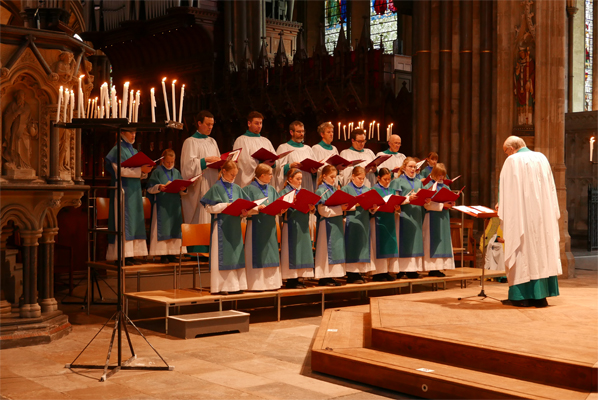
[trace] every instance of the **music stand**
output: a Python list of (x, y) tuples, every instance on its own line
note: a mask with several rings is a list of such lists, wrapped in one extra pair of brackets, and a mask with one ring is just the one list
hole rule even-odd
[[(482, 206), (454, 206), (453, 209), (460, 212), (471, 216), (480, 219), (487, 219), (496, 217), (499, 215), (495, 211)], [(488, 298), (501, 302), (501, 300), (487, 295), (484, 290), (485, 280), (485, 262), (486, 248), (484, 245), (483, 252), (483, 259), (481, 265), (482, 274), (481, 275), (481, 290), (479, 294), (465, 297), (459, 297), (458, 300), (468, 299), (475, 297), (480, 297), (484, 300)]]

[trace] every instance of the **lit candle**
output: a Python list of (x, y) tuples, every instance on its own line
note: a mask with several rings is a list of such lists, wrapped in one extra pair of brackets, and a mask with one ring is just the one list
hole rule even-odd
[(136, 93), (136, 97), (135, 104), (136, 104), (135, 109), (135, 121), (137, 124), (138, 120), (139, 113), (140, 97), (141, 93), (139, 89)]
[(119, 118), (123, 118), (122, 107), (122, 100), (117, 101), (119, 102), (119, 111), (118, 116)]
[(84, 75), (80, 75), (78, 85), (78, 99), (79, 97), (78, 106), (78, 110), (77, 114), (78, 118), (81, 118), (81, 115), (83, 111), (84, 106), (84, 102), (82, 88), (82, 78), (86, 76)]
[(378, 139), (376, 140), (380, 141), (380, 123), (377, 123), (377, 127)]
[[(100, 106), (96, 106), (96, 117), (97, 119), (100, 113)], [(97, 105), (97, 102), (96, 103)]]
[(92, 99), (90, 98), (88, 98), (88, 103), (86, 113), (86, 118), (90, 118), (90, 114), (91, 104)]
[(112, 118), (116, 118), (117, 109), (116, 94), (116, 87), (113, 85), (111, 89), (111, 112)]
[(346, 125), (344, 125), (343, 128), (344, 137), (344, 141), (346, 141)]
[(393, 133), (393, 123), (391, 123), (390, 126), (390, 137)]
[(162, 83), (164, 98), (165, 105), (166, 117), (167, 121), (171, 120), (170, 119), (169, 109), (167, 93), (166, 94), (166, 89), (165, 80), (168, 78), (164, 77), (166, 78), (163, 78)]
[(70, 94), (69, 90), (65, 88), (64, 94), (65, 96), (64, 108), (63, 115), (63, 122), (67, 122), (67, 110), (70, 96), (68, 95)]
[(133, 88), (130, 92), (129, 99), (129, 105), (127, 109), (127, 117), (130, 124), (132, 121), (133, 104), (134, 98), (134, 92)]
[(135, 112), (136, 100), (134, 99), (131, 103), (132, 106), (130, 111), (130, 115), (129, 122), (131, 123), (135, 123)]
[(180, 100), (179, 116), (178, 121), (180, 123), (182, 123), (182, 115), (184, 96), (184, 92), (185, 84), (183, 84), (181, 89)]
[(590, 162), (593, 162), (593, 151), (595, 139), (596, 138), (592, 136), (590, 139)]
[(125, 106), (125, 111), (124, 115), (121, 108), (120, 117), (123, 118), (127, 118), (127, 109), (128, 99), (129, 87), (130, 83), (128, 82), (127, 81), (124, 85), (123, 92), (123, 103)]
[(172, 85), (172, 101), (173, 119), (175, 120), (177, 115), (176, 112), (176, 101), (175, 88), (175, 84), (177, 80), (173, 80)]
[(105, 87), (105, 104), (106, 114), (106, 118), (110, 118), (110, 103), (112, 100), (110, 97), (109, 91), (108, 88), (108, 83)]
[(102, 103), (99, 107), (99, 118), (104, 118), (104, 106)]
[(341, 122), (338, 122), (338, 140), (341, 140)]
[(154, 123), (156, 122), (155, 117), (155, 105), (156, 107), (155, 99), (154, 88), (151, 88), (151, 109), (152, 123)]
[(75, 91), (71, 90), (71, 96), (70, 94), (71, 102), (69, 117), (69, 121), (72, 122), (73, 116), (75, 99), (74, 92)]
[(56, 119), (56, 123), (58, 123), (60, 118), (60, 112), (63, 95), (63, 87), (61, 86), (59, 90), (58, 102)]

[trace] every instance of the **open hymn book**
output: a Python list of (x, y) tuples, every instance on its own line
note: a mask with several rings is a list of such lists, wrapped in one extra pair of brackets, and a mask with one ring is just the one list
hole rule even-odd
[(183, 189), (186, 188), (191, 185), (199, 179), (202, 175), (203, 174), (200, 174), (188, 180), (182, 179), (177, 179), (166, 184), (166, 189), (162, 192), (169, 193), (177, 193)]
[(240, 155), (242, 149), (240, 148), (241, 149), (236, 149), (229, 152), (221, 155), (221, 160), (218, 161), (207, 165), (208, 168), (216, 169), (220, 169), (227, 161), (232, 160), (232, 161), (237, 162)]
[(453, 209), (475, 217), (480, 218), (492, 218), (498, 216), (496, 211), (486, 207), (482, 206), (468, 206), (460, 205), (458, 206), (454, 206)]

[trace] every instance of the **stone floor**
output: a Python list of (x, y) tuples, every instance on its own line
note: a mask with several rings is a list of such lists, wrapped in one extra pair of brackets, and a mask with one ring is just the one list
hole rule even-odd
[[(76, 305), (62, 306), (73, 326), (73, 331), (68, 336), (49, 344), (0, 351), (0, 394), (3, 399), (158, 399), (172, 398), (193, 399), (353, 399), (414, 398), (409, 396), (313, 372), (310, 368), (310, 348), (321, 320), (319, 304), (301, 306), (287, 307), (282, 322), (277, 322), (273, 308), (258, 308), (250, 310), (252, 322), (248, 333), (209, 336), (190, 340), (184, 340), (165, 335), (161, 328), (163, 321), (139, 323), (145, 336), (170, 365), (175, 367), (174, 371), (121, 371), (102, 384), (98, 380), (102, 373), (98, 370), (71, 370), (64, 367), (66, 363), (70, 363), (96, 334), (112, 312), (113, 307), (95, 305), (89, 317)], [(112, 326), (107, 326), (83, 354), (78, 362), (102, 365), (106, 357)], [(131, 336), (138, 356), (137, 365), (161, 366), (161, 361), (137, 333)], [(559, 281), (562, 287), (597, 287), (597, 270), (577, 269), (577, 278)], [(461, 290), (458, 283), (448, 285), (448, 290), (477, 293), (479, 285), (475, 282)], [(349, 299), (340, 299), (329, 306), (367, 304), (368, 299)], [(130, 356), (124, 339), (123, 359)], [(116, 352), (113, 352), (112, 361), (116, 361)], [(492, 285), (507, 285), (493, 282)]]

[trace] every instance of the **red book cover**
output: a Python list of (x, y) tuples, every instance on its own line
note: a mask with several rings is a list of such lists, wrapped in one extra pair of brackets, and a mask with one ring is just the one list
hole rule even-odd
[(441, 189), (432, 197), (432, 201), (440, 203), (450, 202), (454, 202), (455, 201), (459, 198), (462, 191), (462, 189), (457, 193), (455, 193), (445, 187)]
[(201, 174), (198, 175), (188, 180), (183, 179), (179, 179), (172, 181), (167, 184), (165, 190), (162, 192), (169, 193), (177, 193), (183, 188), (181, 187), (186, 188), (191, 185), (199, 178), (203, 175)]
[(250, 210), (258, 205), (254, 202), (243, 199), (237, 199), (222, 211), (222, 213), (227, 214), (233, 216), (241, 216), (242, 210)]
[(237, 162), (238, 159), (241, 152), (241, 149), (236, 149), (221, 155), (221, 160), (207, 165), (208, 168), (219, 169), (224, 165), (226, 161), (231, 160)]
[(341, 190), (336, 190), (331, 197), (325, 201), (324, 205), (331, 207), (346, 204), (348, 205), (348, 209), (352, 208), (357, 202), (355, 197)]
[(359, 160), (349, 161), (338, 155), (335, 155), (326, 160), (326, 163), (336, 166), (341, 164), (342, 165), (346, 167), (350, 166), (354, 166), (359, 164), (363, 162), (365, 160)]
[(392, 157), (392, 155), (386, 154), (385, 155), (381, 155), (375, 158), (375, 159), (365, 166), (366, 171), (367, 170), (373, 166), (377, 167), (381, 164), (387, 160)]
[(376, 190), (370, 190), (360, 195), (356, 196), (356, 199), (361, 207), (366, 210), (369, 210), (375, 206), (380, 206), (385, 204), (385, 200), (381, 196)]
[(300, 169), (303, 171), (307, 172), (312, 173), (312, 169), (318, 169), (325, 164), (322, 163), (308, 158), (306, 159), (302, 160)]
[(155, 162), (142, 152), (138, 152), (138, 153), (129, 158), (121, 163), (121, 167), (130, 168), (135, 168), (147, 165), (153, 167), (157, 164)]
[(432, 190), (422, 189), (418, 189), (420, 190), (416, 193), (418, 198), (410, 202), (411, 205), (417, 205), (422, 206), (425, 204), (425, 200), (434, 196), (436, 192)]
[(386, 203), (386, 204), (383, 205), (379, 207), (378, 212), (382, 212), (393, 213), (395, 212), (395, 206), (397, 205), (401, 205), (406, 199), (406, 197), (398, 195), (390, 195)]
[(305, 189), (301, 189), (298, 193), (292, 207), (293, 208), (301, 212), (307, 214), (310, 210), (309, 205), (316, 205), (320, 201), (321, 197)]
[(266, 214), (273, 216), (280, 214), (282, 210), (285, 210), (291, 207), (292, 207), (292, 203), (286, 202), (288, 201), (283, 200), (283, 197), (281, 197), (265, 207), (265, 208), (261, 209), (260, 212)]
[(257, 159), (261, 162), (268, 161), (275, 161), (279, 159), (284, 157), (293, 151), (295, 150), (293, 150), (277, 155), (263, 148), (261, 148), (251, 155), (252, 157)]
[(444, 181), (443, 181), (446, 186), (450, 186), (450, 184), (454, 182), (462, 176), (460, 175), (452, 179), (444, 179)]

